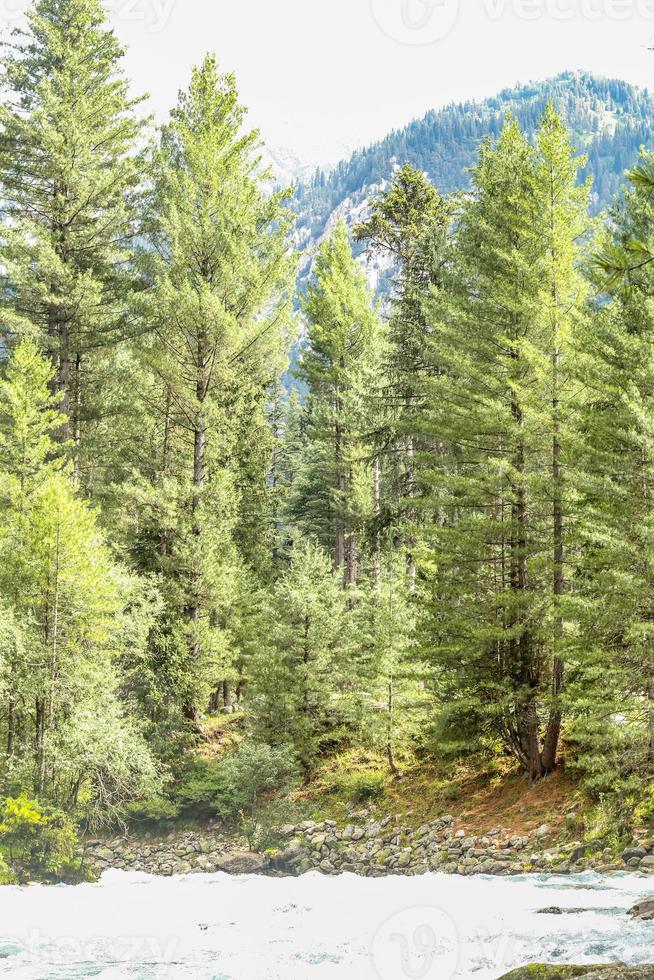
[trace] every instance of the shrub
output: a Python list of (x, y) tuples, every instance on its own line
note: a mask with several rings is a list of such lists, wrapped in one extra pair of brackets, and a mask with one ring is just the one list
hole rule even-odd
[(288, 750), (273, 748), (267, 745), (242, 743), (222, 764), (221, 769), (225, 789), (223, 817), (233, 819), (238, 816), (241, 830), (248, 842), (250, 849), (259, 851), (274, 850), (280, 842), (277, 833), (277, 826), (288, 821), (290, 811), (288, 803), (278, 799), (266, 804), (265, 796), (274, 791), (277, 797), (289, 789), (297, 765)]
[(31, 800), (25, 794), (16, 798), (8, 797), (0, 810), (0, 844), (11, 865), (23, 876), (40, 875), (73, 877), (75, 869), (75, 851), (78, 841), (76, 829), (72, 820), (63, 812)]
[(382, 799), (385, 792), (387, 781), (387, 774), (382, 771), (343, 771), (338, 773), (332, 786), (332, 791), (355, 804), (361, 804)]
[(249, 818), (257, 812), (262, 796), (273, 791), (281, 793), (287, 789), (296, 770), (296, 765), (290, 752), (285, 749), (273, 748), (264, 744), (256, 744), (242, 743), (235, 752), (221, 763), (220, 771), (224, 793), (223, 808), (223, 816), (228, 817), (239, 813)]
[(16, 880), (15, 876), (7, 864), (1, 853), (0, 856), (0, 886), (14, 884)]

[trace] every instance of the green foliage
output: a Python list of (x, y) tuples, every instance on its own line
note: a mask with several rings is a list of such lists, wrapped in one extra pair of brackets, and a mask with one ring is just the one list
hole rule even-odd
[(654, 826), (654, 784), (650, 784), (643, 789), (642, 793), (634, 812), (635, 819), (640, 824), (644, 823), (650, 826)]
[(339, 768), (331, 781), (329, 786), (330, 792), (337, 794), (339, 798), (357, 805), (361, 805), (372, 802), (377, 802), (383, 799), (388, 782), (388, 776), (386, 772), (380, 771), (355, 771)]
[(356, 666), (353, 662), (347, 597), (327, 555), (317, 545), (306, 543), (295, 548), (289, 568), (279, 577), (270, 596), (262, 596), (263, 613), (257, 651), (250, 662), (251, 680), (247, 693), (251, 729), (257, 740), (278, 749), (288, 747), (307, 775), (326, 744), (339, 740), (348, 718), (353, 718), (353, 682)]
[[(74, 874), (75, 818), (92, 827), (124, 820), (160, 823), (216, 816), (242, 829), (252, 846), (271, 847), (295, 778), (311, 780), (323, 755), (368, 749), (376, 767), (353, 772), (344, 765), (326, 781), (349, 804), (376, 802), (417, 752), (513, 756), (534, 780), (554, 770), (563, 736), (569, 763), (598, 802), (597, 825), (654, 819), (654, 410), (654, 162), (647, 152), (630, 172), (628, 189), (595, 247), (588, 212), (612, 190), (638, 135), (654, 133), (642, 110), (651, 103), (624, 85), (574, 75), (504, 94), (467, 117), (451, 106), (316, 179), (298, 198), (322, 238), (300, 306), (306, 329), (296, 369), (301, 391), (285, 391), (295, 268), (289, 195), (274, 189), (232, 77), (209, 54), (192, 75), (149, 153), (140, 152), (144, 129), (121, 68), (123, 54), (99, 0), (37, 0), (2, 60), (6, 99), (0, 109), (0, 182), (7, 219), (0, 230), (4, 338), (0, 383), (0, 777), (3, 793), (0, 878)], [(378, 310), (343, 221), (322, 236), (333, 205), (371, 185), (382, 186), (354, 237), (384, 261), (387, 317)], [(467, 196), (442, 197), (429, 177), (451, 192), (475, 158)], [(584, 174), (607, 171), (594, 200)], [(589, 161), (574, 156), (580, 140), (589, 148)], [(205, 727), (214, 745), (199, 753)]]
[[(130, 99), (128, 82), (121, 69), (123, 50), (109, 26), (101, 0), (37, 0), (28, 11), (26, 29), (17, 30), (3, 53), (3, 86), (6, 94), (1, 106), (0, 179), (8, 220), (3, 224), (0, 249), (6, 274), (3, 290), (3, 318), (10, 337), (30, 335), (54, 358), (57, 388), (63, 412), (62, 433), (76, 442), (70, 448), (86, 487), (91, 485), (94, 462), (100, 455), (106, 467), (114, 458), (114, 417), (126, 412), (114, 386), (120, 384), (116, 344), (127, 335), (126, 302), (134, 283), (129, 244), (134, 234), (138, 186), (143, 168), (137, 148), (146, 121), (137, 117), (138, 100)], [(110, 384), (98, 384), (100, 378), (112, 379)]]
[(574, 447), (566, 426), (575, 389), (571, 369), (571, 339), (583, 317), (585, 286), (579, 271), (580, 243), (587, 228), (587, 188), (576, 186), (580, 161), (573, 156), (567, 132), (550, 106), (542, 120), (535, 148), (526, 139), (513, 118), (508, 119), (497, 144), (485, 144), (473, 176), (474, 193), (463, 209), (448, 261), (450, 271), (442, 289), (427, 303), (432, 331), (432, 376), (427, 388), (424, 429), (443, 450), (425, 457), (428, 507), (436, 519), (424, 536), (421, 551), (423, 575), (430, 582), (432, 615), (426, 641), (436, 664), (446, 732), (457, 745), (482, 747), (499, 737), (533, 779), (554, 768), (561, 721), (560, 695), (567, 638), (565, 625), (567, 557), (574, 544), (568, 536), (571, 490), (563, 477)]
[[(288, 819), (289, 807), (283, 800), (292, 784), (296, 771), (296, 763), (289, 749), (253, 743), (243, 743), (222, 763), (220, 771), (224, 789), (224, 794), (221, 804), (221, 816), (228, 820), (238, 819), (240, 828), (246, 837), (251, 849), (263, 851), (274, 847), (277, 842), (275, 828)], [(266, 805), (266, 796), (279, 797)]]
[(22, 795), (16, 798), (7, 798), (0, 809), (0, 846), (11, 864), (21, 875), (54, 876), (65, 876), (74, 866), (75, 849), (78, 841), (75, 825), (67, 815), (56, 809), (39, 803)]
[(244, 599), (240, 590), (245, 574), (266, 576), (274, 533), (271, 496), (266, 487), (274, 443), (266, 418), (267, 391), (284, 368), (283, 332), (290, 313), (289, 290), (294, 264), (286, 243), (291, 224), (283, 193), (268, 193), (269, 176), (258, 163), (258, 134), (243, 132), (244, 116), (233, 76), (221, 74), (211, 54), (192, 74), (189, 90), (182, 92), (152, 160), (152, 189), (143, 218), (144, 249), (139, 262), (146, 288), (135, 301), (134, 316), (146, 328), (135, 349), (140, 375), (138, 410), (143, 425), (133, 449), (138, 466), (130, 487), (136, 505), (126, 510), (124, 530), (138, 572), (159, 578), (163, 604), (149, 640), (156, 668), (147, 680), (146, 699), (155, 705), (163, 723), (175, 728), (183, 716), (197, 734), (200, 714), (221, 682), (237, 680), (239, 652), (235, 643)]
[(363, 274), (353, 257), (345, 225), (341, 222), (322, 246), (315, 262), (315, 275), (304, 298), (303, 307), (307, 321), (308, 343), (303, 351), (297, 375), (309, 390), (304, 413), (300, 459), (296, 461), (287, 507), (290, 522), (305, 536), (316, 540), (331, 553), (347, 584), (355, 584), (357, 575), (357, 551), (363, 526), (372, 509), (371, 442), (367, 434), (366, 396), (374, 381), (384, 343), (382, 328)]
[(17, 879), (9, 867), (3, 855), (0, 852), (0, 886), (3, 886), (15, 884)]

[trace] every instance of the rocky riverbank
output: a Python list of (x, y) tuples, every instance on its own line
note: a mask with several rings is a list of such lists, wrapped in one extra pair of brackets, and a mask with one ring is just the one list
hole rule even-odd
[(279, 828), (276, 834), (277, 846), (261, 854), (250, 852), (244, 840), (226, 834), (220, 827), (173, 832), (162, 837), (129, 836), (85, 842), (84, 861), (97, 874), (111, 868), (162, 875), (223, 872), (238, 874), (299, 875), (313, 870), (330, 876), (349, 872), (370, 878), (393, 874), (418, 875), (432, 871), (463, 875), (514, 875), (528, 872), (577, 873), (590, 869), (605, 873), (624, 869), (654, 871), (654, 842), (638, 840), (618, 858), (609, 848), (595, 853), (580, 841), (555, 842), (546, 824), (530, 835), (518, 835), (499, 827), (481, 836), (471, 835), (450, 816), (444, 816), (415, 830), (402, 825), (400, 817), (354, 819), (347, 826), (338, 826), (334, 821), (304, 822)]
[(621, 965), (601, 966), (555, 966), (533, 965), (511, 972), (500, 980), (569, 980), (582, 977), (586, 980), (654, 980), (654, 966), (645, 966), (629, 967)]

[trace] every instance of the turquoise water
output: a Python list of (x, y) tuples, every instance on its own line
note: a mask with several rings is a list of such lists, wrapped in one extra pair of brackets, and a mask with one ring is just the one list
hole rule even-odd
[[(350, 875), (328, 878), (312, 874), (298, 879), (236, 878), (218, 874), (165, 879), (109, 872), (97, 886), (0, 888), (0, 976), (20, 980), (78, 980), (95, 977), (105, 980), (358, 980), (453, 980), (459, 978), (494, 980), (513, 967), (538, 960), (559, 963), (611, 962), (654, 963), (654, 924), (629, 920), (625, 911), (641, 896), (654, 893), (654, 880), (637, 874), (606, 877), (590, 874), (573, 877), (467, 878), (428, 875), (417, 878), (360, 879)], [(538, 914), (539, 909), (552, 906), (587, 910), (569, 915)]]

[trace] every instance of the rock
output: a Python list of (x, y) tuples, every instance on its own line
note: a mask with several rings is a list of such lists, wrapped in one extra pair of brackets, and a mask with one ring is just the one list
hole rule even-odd
[(257, 874), (262, 872), (267, 868), (269, 863), (268, 859), (261, 855), (247, 852), (237, 853), (239, 852), (221, 856), (216, 862), (217, 870), (233, 875), (242, 875)]
[(279, 868), (292, 867), (299, 863), (303, 858), (307, 857), (307, 851), (298, 840), (294, 840), (286, 847), (279, 852), (275, 857), (273, 861), (274, 866)]
[(536, 832), (535, 836), (541, 839), (547, 837), (551, 832), (551, 827), (547, 824), (543, 824)]
[(503, 976), (500, 980), (571, 980), (571, 978), (583, 977), (587, 980), (654, 980), (654, 966), (647, 966), (629, 967), (621, 965), (601, 966), (558, 966), (532, 965), (511, 972)]
[(647, 856), (647, 852), (645, 848), (637, 847), (631, 847), (624, 850), (622, 857), (623, 861), (627, 864), (633, 859), (637, 859), (641, 860)]
[(641, 860), (639, 865), (639, 869), (642, 870), (654, 871), (654, 856), (650, 856), (648, 855)]
[(654, 920), (654, 896), (645, 896), (629, 911), (629, 915), (637, 919), (644, 921), (650, 921)]
[(569, 914), (583, 914), (594, 910), (586, 908), (562, 908), (554, 906), (554, 907), (539, 909), (536, 914), (562, 915)]

